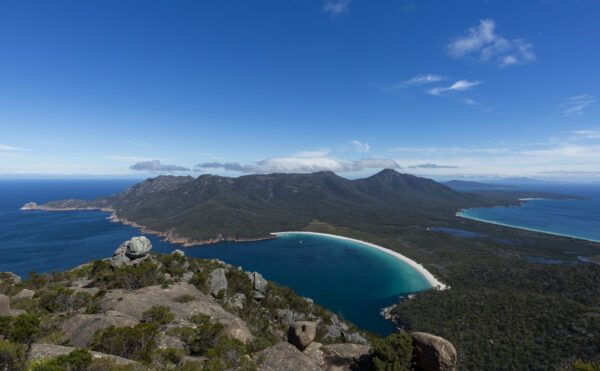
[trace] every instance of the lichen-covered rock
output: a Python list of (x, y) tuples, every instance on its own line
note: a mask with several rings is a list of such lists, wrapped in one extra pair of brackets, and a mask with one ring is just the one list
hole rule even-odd
[(0, 294), (0, 316), (7, 316), (11, 315), (10, 299), (6, 295)]
[(126, 255), (131, 259), (137, 259), (145, 256), (151, 251), (152, 247), (151, 241), (147, 238), (143, 236), (134, 237), (125, 243), (127, 244)]
[(114, 251), (113, 256), (110, 260), (112, 265), (116, 267), (122, 267), (129, 264), (135, 264), (141, 262), (144, 258), (148, 257), (148, 253), (151, 251), (152, 247), (151, 241), (147, 238), (143, 236), (134, 237), (123, 243)]
[(0, 272), (0, 283), (5, 283), (12, 284), (16, 285), (22, 282), (21, 277), (16, 274), (12, 272)]
[(258, 300), (264, 299), (268, 286), (268, 282), (260, 273), (256, 272), (247, 272), (248, 276), (252, 282), (254, 293), (254, 298)]
[(316, 331), (317, 325), (315, 322), (305, 321), (298, 321), (293, 325), (289, 327), (288, 334), (288, 342), (296, 346), (299, 350), (303, 350), (312, 342), (313, 342), (316, 336)]
[(319, 366), (323, 366), (325, 362), (324, 358), (324, 354), (322, 350), (321, 349), (323, 345), (321, 343), (315, 342), (314, 341), (308, 345), (303, 351), (303, 354), (307, 356), (314, 363)]
[(448, 371), (456, 369), (457, 353), (454, 345), (444, 338), (427, 333), (421, 332), (415, 332), (411, 334), (413, 341), (413, 353), (416, 365), (420, 369), (427, 371)]
[[(68, 354), (75, 350), (76, 348), (51, 344), (33, 343), (28, 355), (29, 361), (35, 361), (45, 359), (49, 359)], [(118, 365), (129, 365), (136, 364), (136, 362), (128, 359), (108, 354), (97, 352), (91, 352), (94, 359), (108, 359)]]
[(80, 348), (87, 347), (97, 331), (112, 326), (121, 327), (134, 326), (138, 323), (137, 319), (123, 313), (115, 311), (107, 311), (106, 313), (94, 314), (78, 314), (63, 323), (62, 329), (73, 345)]
[(175, 250), (170, 254), (182, 256), (185, 256), (185, 252), (181, 250), (177, 249)]
[(339, 320), (337, 315), (333, 314), (330, 320), (330, 324), (326, 325), (326, 337), (331, 338), (338, 338), (343, 336), (344, 332), (349, 331), (349, 326), (343, 322)]
[(289, 327), (293, 325), (296, 321), (300, 321), (305, 319), (306, 316), (302, 313), (296, 312), (292, 310), (288, 309), (277, 309), (276, 312), (276, 319), (284, 325)]
[(256, 353), (253, 358), (254, 358), (258, 366), (258, 370), (265, 371), (296, 371), (300, 370), (305, 371), (321, 371), (321, 368), (311, 361), (311, 359), (305, 355), (292, 345), (286, 342), (282, 342)]
[(236, 293), (227, 301), (230, 306), (241, 310), (244, 309), (246, 300), (246, 295), (242, 293)]
[(228, 282), (226, 276), (225, 269), (221, 268), (215, 268), (210, 274), (210, 292), (214, 297), (218, 296), (219, 292), (222, 290), (226, 291), (228, 287)]
[[(198, 314), (206, 315), (225, 326), (224, 333), (228, 336), (245, 343), (254, 339), (245, 322), (227, 311), (210, 296), (205, 295), (194, 286), (187, 283), (177, 283), (167, 288), (159, 286), (150, 286), (130, 291), (121, 289), (111, 290), (106, 293), (100, 302), (103, 310), (115, 310), (128, 315), (140, 321), (144, 312), (155, 306), (167, 306), (178, 320), (187, 320), (192, 316)], [(183, 296), (188, 296), (193, 299), (182, 303), (176, 300)]]
[(343, 343), (341, 344), (332, 344), (323, 346), (321, 350), (323, 354), (326, 367), (323, 367), (328, 370), (348, 370), (359, 369), (358, 365), (368, 357), (370, 346), (354, 344)]
[(342, 332), (342, 335), (347, 342), (356, 344), (367, 345), (368, 341), (362, 336), (358, 333), (352, 333)]
[(24, 299), (28, 299), (33, 297), (34, 295), (35, 297), (35, 291), (28, 289), (24, 289), (20, 291), (20, 292), (13, 296), (13, 299), (19, 300)]

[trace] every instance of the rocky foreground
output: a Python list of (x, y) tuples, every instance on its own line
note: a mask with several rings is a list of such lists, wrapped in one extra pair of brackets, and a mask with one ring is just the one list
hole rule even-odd
[(219, 261), (188, 258), (179, 250), (167, 255), (150, 254), (151, 242), (144, 237), (136, 237), (120, 245), (111, 258), (83, 265), (67, 272), (32, 276), (26, 281), (11, 273), (0, 273), (0, 370), (156, 370), (171, 369), (194, 370), (380, 370), (394, 369), (453, 370), (456, 363), (456, 351), (448, 341), (427, 333), (399, 333), (383, 339), (367, 334), (306, 298), (299, 297), (290, 290), (270, 283), (257, 272), (247, 272)]

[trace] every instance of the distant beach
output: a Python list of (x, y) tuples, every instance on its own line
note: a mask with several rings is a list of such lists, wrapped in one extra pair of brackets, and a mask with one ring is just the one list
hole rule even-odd
[(600, 207), (600, 188), (594, 185), (562, 185), (541, 189), (541, 191), (557, 194), (566, 194), (574, 196), (567, 199), (553, 199), (525, 198), (521, 199), (522, 204), (518, 206), (463, 209), (457, 212), (456, 216), (476, 221), (545, 234), (600, 243), (600, 215), (598, 211)]
[(274, 232), (273, 235), (280, 236), (296, 234), (315, 235), (349, 241), (357, 243), (376, 249), (394, 257), (410, 266), (423, 276), (428, 283), (434, 288), (438, 290), (443, 290), (451, 288), (440, 281), (432, 274), (420, 264), (413, 260), (397, 252), (372, 243), (337, 235), (316, 232), (298, 231), (286, 231), (284, 232)]
[(497, 225), (512, 228), (524, 230), (534, 232), (547, 234), (556, 236), (576, 239), (593, 242), (600, 243), (600, 240), (573, 235), (564, 233), (555, 232), (547, 230), (536, 228), (522, 226), (518, 225), (495, 221), (469, 215), (468, 212), (471, 209), (465, 209), (467, 210), (462, 210), (456, 213), (456, 216), (485, 223)]

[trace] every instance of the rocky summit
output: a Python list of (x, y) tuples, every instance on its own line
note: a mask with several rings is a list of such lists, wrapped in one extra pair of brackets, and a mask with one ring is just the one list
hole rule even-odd
[(26, 281), (11, 273), (0, 273), (0, 370), (232, 370), (385, 370), (395, 366), (400, 369), (451, 370), (455, 368), (456, 352), (452, 344), (441, 338), (425, 333), (398, 333), (385, 340), (363, 332), (308, 299), (299, 296), (289, 289), (267, 281), (259, 272), (248, 272), (220, 261), (188, 258), (181, 249), (169, 254), (153, 254), (151, 242), (146, 237), (134, 237), (119, 246), (112, 257), (82, 265), (70, 271), (39, 275), (34, 274)]

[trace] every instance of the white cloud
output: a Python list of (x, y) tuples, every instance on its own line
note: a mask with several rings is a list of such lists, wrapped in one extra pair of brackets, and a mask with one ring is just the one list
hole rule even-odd
[(582, 115), (587, 107), (588, 107), (597, 101), (593, 96), (586, 94), (571, 97), (565, 102), (559, 106), (563, 108), (562, 112), (564, 116), (575, 116)]
[(293, 156), (296, 157), (304, 158), (319, 157), (324, 157), (328, 155), (331, 151), (330, 149), (326, 148), (322, 148), (320, 149), (296, 152)]
[(445, 165), (440, 165), (433, 163), (425, 163), (423, 164), (413, 165), (409, 166), (409, 168), (414, 169), (451, 169), (458, 168), (457, 166)]
[(370, 150), (370, 146), (368, 143), (364, 143), (357, 140), (352, 140), (351, 142), (354, 148), (359, 152), (367, 152)]
[(429, 84), (446, 80), (446, 77), (438, 75), (432, 74), (427, 74), (425, 75), (417, 75), (410, 79), (394, 85), (391, 87), (394, 89), (401, 89), (409, 86)]
[(368, 158), (355, 161), (345, 161), (325, 156), (313, 157), (286, 156), (288, 157), (277, 157), (265, 159), (252, 164), (243, 164), (236, 162), (225, 163), (217, 162), (201, 163), (196, 166), (196, 170), (201, 171), (208, 169), (221, 169), (245, 173), (307, 173), (321, 171), (332, 171), (338, 173), (348, 173), (371, 169), (380, 169), (387, 168), (400, 169), (401, 167), (395, 160), (383, 158)]
[(5, 152), (26, 151), (24, 150), (26, 149), (11, 146), (2, 144), (0, 144), (0, 151)]
[(328, 0), (324, 5), (322, 10), (325, 12), (329, 13), (333, 16), (348, 12), (351, 0)]
[(174, 172), (189, 171), (191, 170), (183, 166), (168, 164), (162, 164), (160, 160), (152, 160), (148, 161), (141, 161), (134, 164), (130, 166), (131, 170), (139, 171), (160, 172)]
[(600, 130), (574, 130), (576, 131), (571, 131), (571, 133), (584, 138), (589, 139), (600, 139)]
[(459, 80), (449, 86), (445, 87), (436, 87), (429, 90), (428, 93), (432, 95), (442, 95), (445, 93), (457, 92), (469, 90), (478, 85), (480, 85), (480, 81)]
[(533, 50), (533, 44), (528, 43), (521, 39), (516, 39), (508, 40), (495, 32), (496, 22), (490, 19), (480, 20), (479, 25), (468, 30), (464, 36), (456, 37), (448, 44), (446, 48), (448, 55), (454, 58), (461, 58), (471, 55), (477, 55), (481, 61), (490, 61), (495, 63), (502, 67), (506, 67), (531, 62), (537, 59)]

